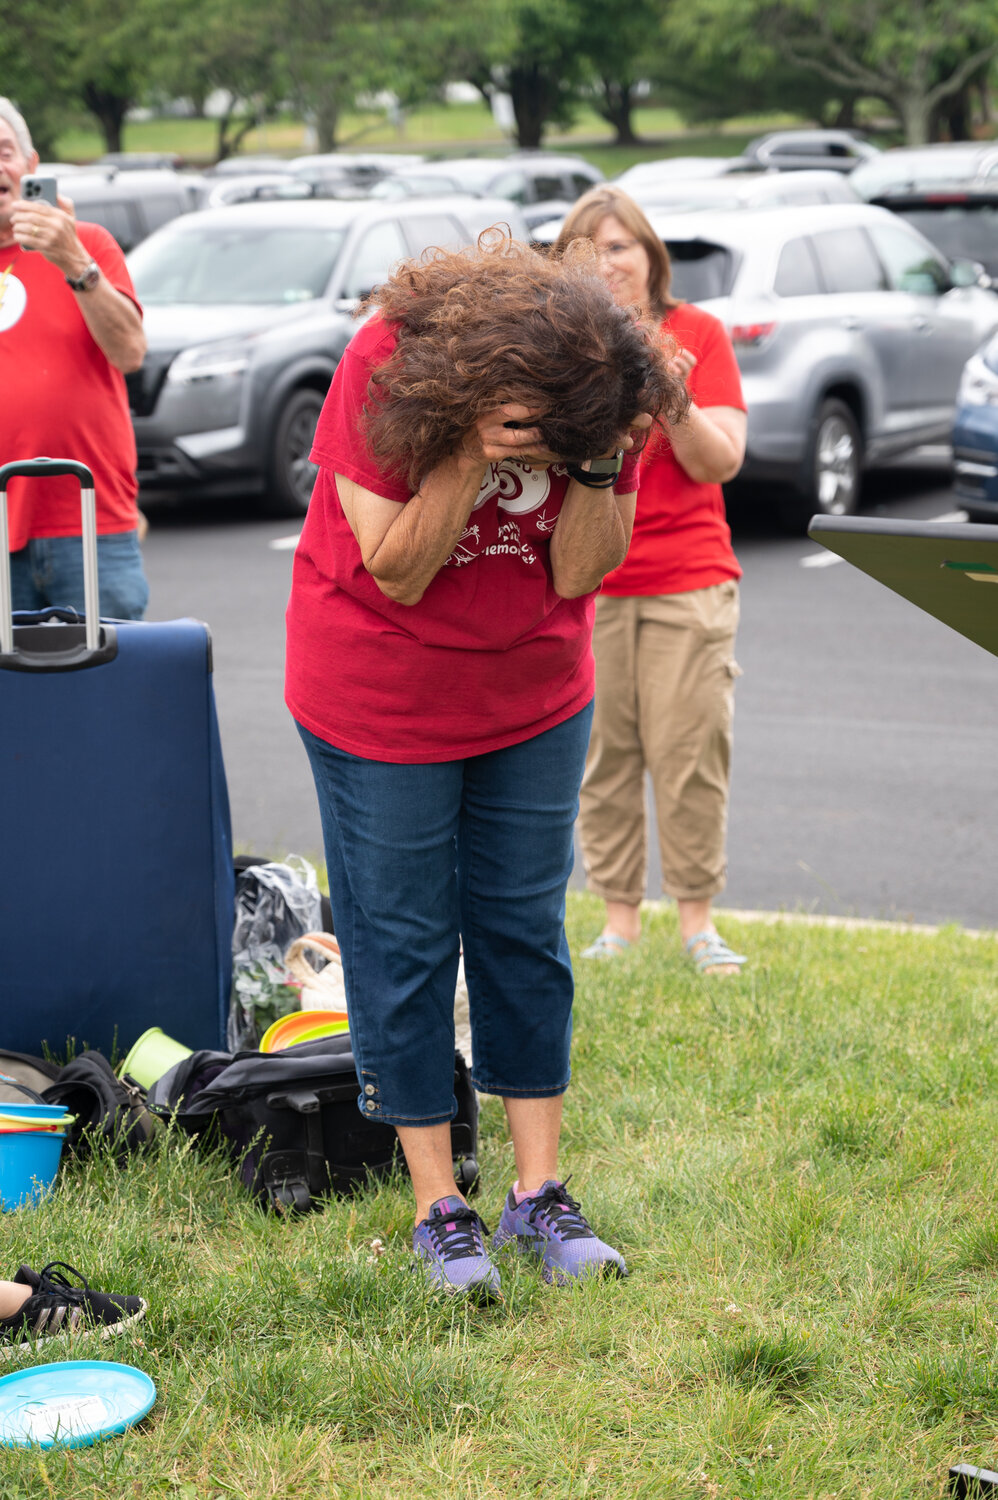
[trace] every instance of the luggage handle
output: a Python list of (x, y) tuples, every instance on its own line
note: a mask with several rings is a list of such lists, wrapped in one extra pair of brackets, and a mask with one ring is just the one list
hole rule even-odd
[(308, 1114), (318, 1111), (320, 1107), (320, 1101), (316, 1092), (306, 1089), (276, 1091), (266, 1096), (266, 1103), (269, 1108), (289, 1108), (301, 1114)]
[(0, 466), (0, 656), (14, 656), (14, 646), (7, 501), (6, 492), (9, 480), (14, 477), (45, 478), (72, 475), (80, 481), (81, 499), (86, 651), (97, 654), (100, 644), (95, 483), (93, 475), (87, 466), (74, 460), (39, 457), (34, 459), (13, 461)]
[(266, 1095), (266, 1105), (271, 1108), (287, 1108), (302, 1114), (317, 1112), (323, 1103), (335, 1103), (355, 1100), (357, 1096), (357, 1086), (355, 1077), (351, 1070), (350, 1076), (341, 1083), (320, 1085), (310, 1088), (277, 1090)]

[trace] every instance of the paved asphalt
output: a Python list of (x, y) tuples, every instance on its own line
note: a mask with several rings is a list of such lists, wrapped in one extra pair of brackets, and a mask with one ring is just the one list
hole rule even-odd
[[(807, 539), (784, 536), (748, 495), (735, 501), (731, 524), (744, 575), (738, 658), (745, 673), (737, 688), (735, 765), (729, 839), (729, 882), (722, 906), (796, 910), (995, 927), (995, 748), (998, 743), (998, 664), (987, 654), (843, 562), (824, 566), (825, 554)], [(291, 546), (273, 547), (294, 534), (292, 523), (253, 518), (252, 502), (220, 504), (147, 498), (143, 502), (152, 523), (145, 553), (152, 591), (151, 619), (192, 615), (210, 623), (215, 645), (215, 680), (237, 849), (280, 857), (291, 850), (318, 858), (322, 841), (304, 754), (282, 702), (283, 613), (291, 574)], [(930, 453), (867, 479), (866, 512), (927, 519), (956, 510), (940, 455)], [(650, 874), (649, 895), (659, 895), (657, 855)]]

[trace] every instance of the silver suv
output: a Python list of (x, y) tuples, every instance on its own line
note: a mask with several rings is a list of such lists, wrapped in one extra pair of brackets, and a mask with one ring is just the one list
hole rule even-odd
[(879, 155), (879, 148), (852, 131), (836, 129), (811, 129), (807, 130), (783, 130), (770, 132), (749, 142), (744, 151), (745, 157), (764, 166), (783, 171), (804, 169), (823, 168), (849, 173), (861, 163)]
[(710, 214), (648, 214), (671, 252), (676, 296), (703, 305), (726, 323), (736, 348), (748, 409), (748, 450), (742, 478), (790, 483), (794, 494), (779, 501), (785, 519), (794, 526), (814, 512), (845, 515), (857, 509), (863, 466), (925, 443), (948, 440), (963, 364), (998, 323), (998, 297), (978, 285), (979, 266), (946, 259), (915, 230), (885, 210), (861, 203)]
[(186, 215), (153, 234), (128, 259), (143, 310), (149, 349), (141, 369), (127, 379), (138, 453), (140, 483), (147, 488), (195, 483), (234, 490), (263, 489), (273, 510), (300, 515), (307, 508), (316, 472), (309, 458), (317, 418), (336, 365), (357, 326), (353, 315), (360, 301), (401, 261), (429, 248), (472, 244), (492, 224), (508, 225), (518, 239), (527, 233), (517, 207), (505, 200), (449, 197), (389, 203), (327, 200), (251, 203)]

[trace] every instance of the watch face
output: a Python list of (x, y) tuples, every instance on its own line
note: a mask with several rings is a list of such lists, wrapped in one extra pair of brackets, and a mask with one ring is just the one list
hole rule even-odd
[(78, 278), (67, 277), (66, 279), (71, 288), (77, 291), (91, 290), (96, 286), (100, 278), (100, 271), (96, 262), (92, 260)]

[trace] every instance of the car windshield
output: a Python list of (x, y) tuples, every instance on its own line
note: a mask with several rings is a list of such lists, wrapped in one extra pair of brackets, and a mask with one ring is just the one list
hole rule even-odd
[(200, 225), (188, 233), (164, 231), (145, 241), (132, 255), (128, 264), (140, 302), (147, 305), (191, 304), (208, 305), (240, 304), (267, 305), (306, 302), (323, 296), (345, 236), (343, 229), (294, 225), (270, 226), (264, 222), (251, 225)]
[(696, 302), (729, 295), (733, 284), (737, 263), (735, 255), (730, 249), (710, 242), (691, 240), (687, 241), (667, 241), (667, 247), (672, 263), (672, 294), (683, 301)]
[(894, 211), (918, 230), (950, 259), (966, 259), (982, 262), (991, 272), (998, 268), (998, 203), (928, 203), (915, 207), (902, 206)]

